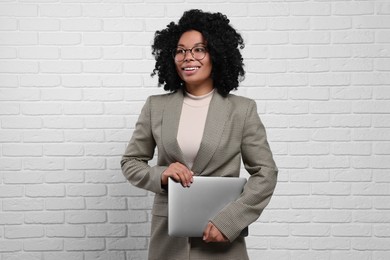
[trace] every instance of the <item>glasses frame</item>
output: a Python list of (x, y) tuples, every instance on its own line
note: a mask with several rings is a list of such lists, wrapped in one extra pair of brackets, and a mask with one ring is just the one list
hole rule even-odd
[[(189, 51), (191, 55), (194, 59), (199, 61), (204, 59), (205, 58), (208, 51), (207, 47), (203, 46), (195, 46), (189, 49), (187, 49), (180, 47), (176, 47), (176, 48), (172, 50), (172, 54), (173, 58), (176, 62), (181, 62), (185, 60), (187, 55), (187, 51)], [(204, 56), (200, 59), (195, 58), (194, 54), (192, 50), (196, 48), (203, 48), (205, 49)], [(176, 59), (177, 51), (179, 49), (180, 49), (184, 51), (183, 59), (179, 60)]]

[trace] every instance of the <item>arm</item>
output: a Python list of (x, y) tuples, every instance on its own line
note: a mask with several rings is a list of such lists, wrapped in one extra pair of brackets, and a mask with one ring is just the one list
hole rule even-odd
[(133, 135), (122, 158), (121, 162), (122, 172), (129, 182), (138, 187), (157, 193), (161, 193), (165, 189), (168, 182), (168, 178), (170, 177), (181, 183), (185, 187), (189, 187), (193, 180), (192, 177), (193, 173), (184, 165), (178, 162), (171, 163), (169, 166), (149, 166), (148, 162), (153, 158), (156, 144), (152, 131), (151, 118), (151, 98), (148, 98), (137, 121)]
[(161, 166), (154, 166), (152, 167), (148, 165), (148, 161), (153, 158), (156, 145), (156, 143), (152, 133), (151, 120), (151, 98), (149, 97), (146, 102), (137, 121), (133, 135), (122, 158), (121, 163), (122, 172), (129, 182), (138, 187), (157, 193), (161, 193), (163, 190), (161, 184), (161, 175), (167, 167)]
[(242, 230), (257, 219), (269, 202), (275, 188), (277, 179), (277, 168), (273, 159), (271, 150), (267, 141), (265, 129), (258, 115), (255, 102), (251, 101), (247, 111), (243, 132), (241, 147), (242, 158), (245, 168), (251, 176), (249, 178), (240, 197), (234, 202), (230, 204), (226, 207), (215, 217), (210, 221), (231, 241), (237, 238)]

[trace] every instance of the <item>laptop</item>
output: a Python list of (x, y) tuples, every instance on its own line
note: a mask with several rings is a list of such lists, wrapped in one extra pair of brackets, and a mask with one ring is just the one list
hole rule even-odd
[[(231, 202), (236, 200), (240, 195), (246, 182), (246, 178), (228, 177), (218, 177), (194, 176), (194, 181), (189, 188), (185, 188), (179, 183), (169, 178), (168, 185), (168, 233), (170, 236), (183, 237), (203, 237), (203, 232), (209, 221), (211, 219), (218, 214), (218, 212)], [(244, 236), (248, 235), (247, 228), (240, 234)]]

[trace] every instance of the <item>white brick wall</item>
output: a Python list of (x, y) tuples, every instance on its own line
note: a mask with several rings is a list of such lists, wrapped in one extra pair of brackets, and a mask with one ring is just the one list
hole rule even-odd
[(390, 1), (322, 0), (261, 1), (217, 0), (153, 0), (105, 1), (97, 0), (79, 1), (57, 0), (31, 1), (5, 0), (0, 3), (0, 260), (21, 259), (70, 260), (110, 259), (121, 260), (146, 259), (152, 194), (128, 185), (121, 174), (119, 162), (146, 96), (163, 92), (156, 88), (156, 79), (149, 76), (154, 64), (149, 47), (156, 29), (162, 29), (170, 20), (177, 20), (184, 10), (192, 8), (224, 12), (242, 33), (246, 43), (244, 52), (247, 75), (238, 93), (256, 99), (259, 111), (268, 130), (268, 135), (280, 172), (278, 185), (271, 203), (260, 219), (250, 227), (250, 235), (247, 241), (251, 259), (292, 259), (379, 260), (390, 259), (390, 84)]

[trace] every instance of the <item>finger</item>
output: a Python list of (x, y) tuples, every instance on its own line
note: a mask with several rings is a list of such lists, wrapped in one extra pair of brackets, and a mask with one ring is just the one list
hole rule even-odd
[(212, 226), (210, 222), (209, 222), (206, 227), (203, 233), (203, 240), (206, 242), (211, 242), (209, 241), (210, 237), (210, 233)]
[(189, 187), (193, 181), (193, 179), (191, 171), (186, 167), (182, 165), (175, 169), (176, 173), (176, 174), (180, 179), (180, 181), (184, 187)]

